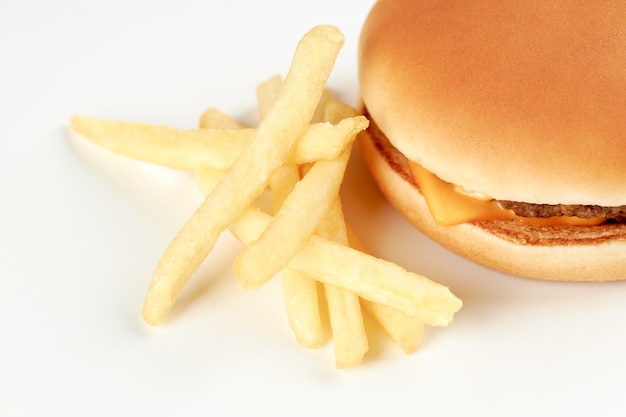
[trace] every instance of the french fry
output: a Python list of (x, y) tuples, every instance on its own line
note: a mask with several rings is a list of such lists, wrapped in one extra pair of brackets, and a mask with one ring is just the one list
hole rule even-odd
[[(335, 362), (337, 368), (344, 368), (354, 366), (360, 363), (369, 348), (369, 344), (365, 330), (359, 298), (356, 294), (326, 282), (324, 286), (328, 307), (329, 317), (333, 335), (335, 350)], [(337, 195), (325, 216), (319, 224), (317, 230), (317, 235), (343, 245), (349, 245), (348, 237), (340, 199)]]
[[(184, 130), (161, 126), (76, 115), (72, 116), (70, 124), (73, 131), (94, 143), (119, 154), (152, 163), (180, 170), (192, 170), (205, 167), (211, 167), (224, 170), (229, 169), (237, 158), (255, 135), (256, 129), (238, 127), (238, 123), (231, 119), (229, 123), (207, 129), (203, 119), (228, 117), (210, 109), (201, 116), (201, 129)], [(286, 164), (299, 164), (336, 158), (351, 141), (354, 127), (367, 121), (362, 115), (336, 126), (323, 123), (311, 124), (286, 159)]]
[[(328, 307), (329, 318), (333, 335), (335, 351), (335, 363), (337, 368), (344, 368), (354, 366), (360, 363), (369, 348), (369, 344), (365, 330), (359, 297), (356, 294), (326, 282), (324, 286)], [(349, 242), (346, 224), (338, 192), (327, 213), (319, 224), (316, 232), (320, 236), (340, 244), (348, 246)], [(337, 123), (346, 118), (357, 116), (357, 111), (332, 98), (329, 93), (322, 106), (318, 106), (317, 117), (322, 121)]]
[(369, 348), (368, 340), (365, 331), (359, 298), (357, 295), (345, 289), (329, 284), (324, 284), (324, 292), (327, 300), (329, 317), (334, 342), (335, 364), (338, 369), (356, 366), (361, 363), (365, 354)]
[(75, 115), (70, 119), (70, 125), (73, 131), (81, 135), (98, 145), (122, 155), (176, 169), (189, 170), (199, 167), (209, 166), (226, 170), (242, 152), (255, 133), (254, 129), (237, 130), (229, 129), (197, 129), (183, 130), (163, 126), (129, 122)]
[(363, 299), (361, 303), (366, 311), (378, 322), (387, 336), (407, 354), (415, 352), (421, 344), (424, 336), (425, 326), (423, 321), (414, 317), (410, 317), (403, 313), (389, 306), (365, 300)]
[[(332, 98), (332, 91), (329, 89), (324, 89), (321, 97), (315, 112), (311, 120), (311, 123), (326, 122), (337, 123), (342, 119), (336, 119), (338, 120), (331, 121), (325, 118), (326, 108), (327, 104)], [(356, 112), (353, 116), (357, 116)]]
[(209, 108), (202, 113), (199, 119), (199, 127), (206, 129), (243, 129), (247, 127), (241, 124), (220, 110), (215, 108)]
[[(429, 325), (444, 327), (451, 323), (454, 315), (462, 306), (462, 302), (446, 287), (418, 274), (408, 271), (396, 264), (330, 241), (313, 234), (303, 249), (294, 256), (289, 263), (290, 268), (302, 271), (324, 282), (352, 291), (364, 299), (390, 306), (411, 317), (419, 318)], [(236, 238), (245, 244), (249, 244), (257, 239), (271, 222), (271, 216), (253, 207), (247, 207), (229, 229)]]
[(307, 174), (296, 186), (287, 198), (269, 226), (257, 240), (249, 245), (239, 254), (234, 263), (234, 269), (241, 286), (245, 288), (258, 288), (288, 264), (290, 259), (299, 251), (314, 232), (320, 220), (325, 214), (337, 195), (342, 182), (350, 151), (346, 151), (340, 158), (332, 161), (319, 161), (315, 163)]
[(296, 340), (301, 347), (308, 348), (318, 348), (322, 346), (324, 342), (324, 331), (320, 314), (317, 284), (316, 280), (305, 272), (293, 270), (294, 269), (286, 268), (281, 271), (281, 279), (287, 316), (289, 325), (296, 338)]
[[(300, 346), (307, 348), (318, 348), (324, 343), (324, 331), (319, 309), (319, 301), (316, 281), (307, 274), (300, 271), (295, 271), (289, 268), (284, 268), (281, 272), (281, 279), (288, 322)], [(300, 178), (297, 166), (293, 165), (287, 165), (282, 167), (274, 174), (270, 185), (272, 204), (275, 212), (279, 211), (284, 201), (288, 197)]]
[(285, 161), (286, 164), (302, 164), (315, 162), (321, 160), (333, 160), (340, 156), (343, 151), (353, 143), (355, 134), (367, 128), (369, 124), (368, 118), (362, 116), (355, 116), (340, 120), (337, 124), (325, 123), (317, 123), (310, 125), (308, 130), (299, 142), (293, 152)]
[(278, 99), (283, 82), (283, 80), (281, 76), (276, 75), (259, 84), (256, 89), (257, 101), (258, 105), (257, 106), (260, 120), (263, 120), (266, 116), (268, 112)]
[(270, 184), (272, 206), (274, 213), (279, 212), (284, 202), (290, 195), (300, 179), (298, 168), (296, 165), (285, 165), (276, 171), (272, 177)]
[(330, 123), (337, 124), (342, 120), (348, 118), (355, 117), (359, 115), (358, 111), (352, 107), (342, 102), (331, 97), (329, 97), (326, 102), (325, 106), (323, 110), (323, 120)]
[[(343, 36), (334, 26), (317, 26), (304, 35), (297, 46), (292, 63), (275, 104), (257, 129), (254, 137), (229, 170), (174, 238), (165, 251), (156, 268), (147, 293), (142, 311), (143, 320), (155, 326), (165, 318), (173, 306), (177, 296), (213, 248), (220, 235), (265, 189), (274, 171), (281, 166), (299, 138), (304, 134), (316, 108), (337, 55), (344, 42)], [(302, 85), (309, 86), (303, 90)]]

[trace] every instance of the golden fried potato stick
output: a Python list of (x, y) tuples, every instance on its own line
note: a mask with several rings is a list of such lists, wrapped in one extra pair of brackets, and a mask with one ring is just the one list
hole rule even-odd
[[(462, 303), (448, 288), (425, 277), (408, 271), (396, 264), (330, 241), (319, 236), (313, 235), (303, 249), (294, 256), (289, 263), (290, 268), (302, 271), (324, 282), (352, 291), (364, 299), (390, 306), (411, 317), (419, 318), (429, 325), (442, 327), (450, 324), (455, 313), (462, 307)], [(229, 229), (236, 238), (245, 244), (255, 241), (262, 233), (272, 220), (271, 216), (253, 207), (247, 207)]]
[(415, 352), (421, 345), (423, 338), (425, 329), (425, 325), (423, 321), (417, 318), (409, 316), (389, 306), (365, 300), (360, 300), (363, 307), (380, 325), (387, 336), (396, 344), (401, 348), (404, 353), (409, 354)]
[[(73, 131), (94, 143), (111, 151), (140, 160), (180, 170), (192, 170), (204, 167), (210, 167), (226, 170), (232, 165), (255, 135), (256, 129), (240, 128), (235, 125), (219, 127), (183, 130), (159, 125), (154, 125), (76, 115), (69, 120)], [(351, 140), (351, 128), (349, 123), (338, 126), (322, 123), (317, 123), (310, 126), (286, 159), (286, 163), (299, 164), (325, 159), (335, 159)], [(200, 118), (224, 118), (211, 109)], [(355, 125), (365, 119), (361, 116), (354, 120)], [(344, 134), (337, 133), (338, 129), (343, 130)]]
[[(332, 91), (329, 89), (324, 89), (323, 93), (321, 97), (315, 112), (311, 120), (311, 123), (326, 122), (337, 123), (343, 118), (330, 121), (325, 117), (326, 109), (327, 102), (332, 99)], [(352, 115), (355, 116), (359, 113), (354, 112), (356, 113)]]
[(324, 292), (327, 300), (329, 319), (333, 337), (336, 368), (341, 369), (355, 366), (361, 363), (365, 355), (369, 348), (369, 344), (365, 330), (359, 297), (350, 291), (340, 287), (326, 283), (324, 286)]
[(117, 153), (137, 159), (180, 170), (189, 170), (196, 167), (209, 166), (225, 169), (238, 157), (255, 133), (255, 129), (210, 129), (194, 129), (184, 130), (163, 126), (75, 115), (70, 118), (71, 129), (96, 144)]
[(205, 129), (245, 129), (246, 126), (238, 122), (225, 113), (218, 109), (214, 108), (207, 108), (201, 115), (199, 119), (199, 127)]
[[(335, 364), (338, 369), (354, 366), (360, 363), (369, 348), (369, 344), (365, 330), (359, 297), (354, 293), (325, 282), (324, 287), (328, 308), (329, 319), (333, 335), (335, 352)], [(349, 242), (346, 224), (340, 199), (337, 193), (328, 211), (318, 226), (316, 231), (318, 235), (340, 244), (348, 246)], [(336, 123), (343, 119), (356, 116), (358, 112), (349, 106), (335, 99), (329, 94), (324, 101), (323, 106), (318, 106), (316, 113), (317, 120)]]
[(278, 213), (280, 210), (284, 202), (289, 196), (300, 180), (299, 170), (297, 165), (285, 165), (277, 170), (272, 177), (269, 187), (271, 191), (270, 197), (274, 213)]
[(343, 102), (333, 98), (329, 97), (326, 102), (323, 112), (322, 120), (331, 123), (335, 124), (339, 122), (344, 119), (358, 116), (360, 114), (357, 110)]
[(321, 347), (324, 343), (324, 330), (320, 313), (318, 286), (316, 280), (305, 272), (293, 270), (287, 267), (281, 271), (281, 279), (288, 321), (290, 327), (299, 345), (304, 348), (314, 349)]
[[(315, 279), (300, 271), (295, 271), (287, 267), (281, 271), (281, 279), (286, 310), (289, 325), (293, 332), (299, 345), (306, 348), (317, 348), (323, 345), (324, 339), (324, 331), (319, 307), (318, 287)], [(300, 179), (298, 167), (294, 165), (286, 165), (277, 170), (273, 176), (270, 184), (272, 204), (275, 212), (279, 211), (283, 203)]]
[(266, 116), (268, 112), (278, 99), (283, 83), (282, 76), (276, 75), (257, 85), (256, 91), (258, 112), (260, 120), (263, 120)]
[[(369, 347), (367, 336), (365, 330), (359, 296), (347, 290), (325, 282), (324, 288), (328, 306), (328, 313), (334, 341), (336, 367), (340, 369), (358, 365), (362, 360)], [(340, 199), (337, 194), (326, 215), (318, 225), (317, 235), (345, 246), (349, 244), (344, 216)]]
[(280, 97), (259, 126), (253, 138), (229, 170), (174, 238), (165, 251), (156, 268), (146, 296), (142, 312), (143, 319), (149, 324), (156, 325), (164, 319), (172, 308), (179, 293), (211, 251), (220, 235), (265, 189), (274, 171), (282, 165), (297, 141), (305, 132), (314, 113), (337, 55), (345, 39), (336, 27), (330, 26), (317, 26), (304, 35), (297, 46), (292, 63), (281, 89)]

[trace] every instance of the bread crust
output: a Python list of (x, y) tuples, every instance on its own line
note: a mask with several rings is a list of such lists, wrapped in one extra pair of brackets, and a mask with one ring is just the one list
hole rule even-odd
[(604, 206), (626, 205), (626, 24), (626, 6), (620, 1), (591, 2), (579, 0), (533, 1), (515, 0), (378, 0), (363, 27), (359, 50), (359, 76), (362, 98), (373, 118), (395, 146), (411, 159), (445, 180), (497, 199), (542, 204), (592, 204)]
[(493, 269), (517, 276), (544, 280), (565, 281), (612, 281), (626, 279), (626, 224), (615, 224), (596, 226), (534, 226), (515, 221), (483, 221), (450, 226), (438, 226), (433, 220), (417, 184), (408, 169), (408, 160), (389, 143), (375, 137), (368, 131), (359, 135), (358, 144), (364, 160), (380, 189), (393, 206), (411, 223), (431, 239), (448, 249), (468, 259)]

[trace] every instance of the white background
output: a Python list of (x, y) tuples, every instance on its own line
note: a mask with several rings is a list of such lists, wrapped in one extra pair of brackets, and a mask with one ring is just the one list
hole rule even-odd
[(141, 304), (153, 269), (166, 245), (201, 199), (191, 175), (137, 163), (69, 138), (67, 120), (74, 113), (193, 128), (205, 107), (217, 107), (243, 121), (255, 123), (255, 85), (272, 75), (286, 73), (297, 40), (316, 23), (336, 24), (347, 38), (329, 85), (339, 97), (354, 105), (358, 99), (356, 53), (360, 27), (373, 1), (342, 0), (305, 2), (283, 1), (58, 1), (3, 2), (0, 6), (0, 330), (0, 416), (80, 415), (99, 416), (121, 415), (182, 416), (210, 415), (416, 415), (433, 416), (624, 415), (622, 395), (626, 372), (622, 351), (626, 348), (626, 288), (623, 283), (569, 284), (532, 281), (506, 276), (469, 263), (429, 242), (392, 210), (373, 186), (356, 151), (342, 192), (349, 220), (372, 252), (449, 286), (466, 303), (450, 328), (428, 329), (422, 349), (407, 357), (368, 321), (371, 349), (361, 367), (339, 371), (334, 368), (332, 339), (316, 352), (299, 348), (288, 328), (278, 279), (257, 291), (239, 290), (230, 265), (240, 246), (225, 233), (206, 265), (183, 293), (170, 317), (160, 326), (152, 329), (140, 320)]

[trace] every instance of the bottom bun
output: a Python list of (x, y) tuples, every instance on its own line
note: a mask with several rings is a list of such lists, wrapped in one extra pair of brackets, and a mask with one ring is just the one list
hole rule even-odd
[(455, 253), (477, 263), (499, 271), (522, 277), (558, 281), (613, 281), (626, 279), (626, 224), (607, 224), (599, 226), (541, 226), (529, 225), (514, 221), (482, 221), (450, 226), (439, 226), (434, 222), (418, 186), (409, 170), (406, 158), (391, 145), (384, 137), (380, 138), (365, 132), (359, 135), (358, 141), (360, 150), (366, 164), (382, 192), (393, 206), (411, 223), (432, 240)]

